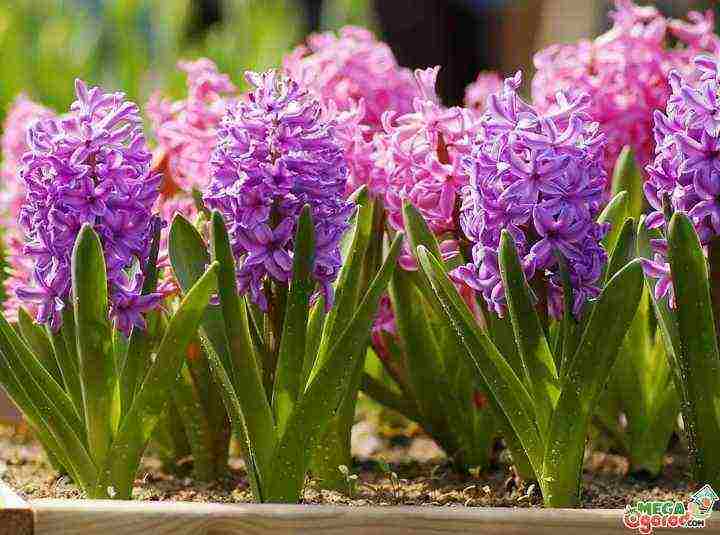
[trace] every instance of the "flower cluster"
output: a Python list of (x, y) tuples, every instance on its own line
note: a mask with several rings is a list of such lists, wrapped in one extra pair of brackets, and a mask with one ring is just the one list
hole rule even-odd
[(167, 174), (163, 188), (163, 196), (169, 196), (178, 188), (186, 191), (195, 187), (202, 188), (210, 178), (210, 158), (216, 144), (216, 130), (225, 113), (228, 102), (236, 89), (227, 75), (219, 73), (215, 64), (209, 59), (203, 58), (192, 62), (179, 62), (177, 66), (187, 74), (187, 85), (188, 93), (186, 99), (174, 102), (162, 99), (156, 93), (150, 100), (147, 106), (147, 113), (151, 120), (157, 139), (159, 148), (167, 160)]
[[(446, 108), (441, 105), (435, 91), (435, 84), (439, 67), (429, 69), (416, 71), (415, 75), (421, 96), (413, 100), (413, 112), (399, 115), (391, 111), (384, 114), (383, 119), (384, 131), (374, 137), (374, 161), (373, 182), (383, 193), (389, 224), (396, 230), (403, 229), (402, 203), (404, 199), (410, 200), (423, 216), (431, 229), (437, 236), (446, 238), (441, 246), (449, 256), (458, 250), (453, 233), (457, 227), (457, 212), (461, 190), (469, 181), (467, 173), (462, 164), (463, 158), (470, 153), (470, 143), (479, 123), (476, 115), (467, 109), (456, 107)], [(401, 265), (407, 269), (414, 269), (414, 264), (409, 253), (401, 256)]]
[(383, 112), (393, 110), (401, 114), (411, 111), (412, 100), (418, 93), (410, 71), (399, 66), (388, 44), (377, 40), (371, 32), (362, 28), (349, 26), (341, 29), (337, 35), (331, 32), (311, 35), (307, 40), (306, 46), (300, 46), (285, 58), (283, 66), (290, 76), (300, 84), (317, 94), (323, 102), (332, 101), (342, 111), (350, 109), (362, 100), (364, 104), (363, 122), (368, 128), (369, 135), (382, 128), (381, 119)]
[(486, 108), (486, 99), (492, 94), (496, 93), (502, 89), (503, 80), (496, 72), (486, 71), (481, 71), (478, 75), (475, 81), (468, 85), (465, 90), (464, 103), (466, 107), (472, 109), (478, 113), (482, 114)]
[(158, 294), (141, 295), (142, 271), (148, 259), (150, 242), (159, 222), (150, 212), (158, 196), (160, 176), (150, 173), (151, 155), (146, 146), (138, 106), (124, 100), (123, 93), (103, 93), (99, 87), (89, 88), (79, 79), (75, 85), (77, 99), (66, 116), (41, 120), (31, 127), (28, 134), (29, 151), (23, 156), (21, 174), (27, 193), (21, 208), (19, 221), (26, 234), (24, 252), (34, 263), (31, 285), (17, 290), (19, 299), (37, 304), (37, 320), (56, 329), (61, 325), (63, 308), (69, 303), (71, 288), (71, 255), (76, 238), (83, 224), (91, 224), (102, 242), (107, 268), (111, 309), (110, 314), (118, 329), (128, 334), (132, 326), (145, 327), (141, 313), (157, 305)]
[(218, 132), (218, 144), (212, 158), (214, 174), (204, 194), (207, 206), (220, 210), (228, 224), (234, 253), (237, 259), (244, 258), (239, 266), (237, 277), (241, 293), (249, 291), (252, 301), (265, 310), (268, 304), (262, 287), (269, 278), (282, 283), (289, 281), (292, 274), (293, 239), (301, 209), (306, 204), (310, 205), (313, 217), (316, 243), (314, 275), (326, 299), (326, 306), (330, 306), (333, 298), (332, 283), (338, 274), (341, 263), (339, 242), (354, 207), (344, 200), (347, 177), (347, 170), (341, 146), (335, 138), (333, 118), (324, 114), (321, 104), (295, 82), (272, 70), (262, 74), (247, 73), (246, 78), (253, 88), (246, 102), (238, 102), (229, 108)]
[[(169, 223), (178, 212), (192, 221), (198, 214), (190, 191), (194, 189), (202, 190), (208, 183), (211, 175), (210, 160), (217, 141), (217, 129), (229, 103), (234, 101), (236, 89), (227, 75), (218, 72), (216, 65), (206, 57), (191, 62), (181, 61), (177, 66), (187, 74), (187, 96), (184, 100), (174, 101), (163, 99), (156, 92), (146, 106), (158, 143), (153, 165), (163, 176), (157, 210), (164, 221)], [(161, 275), (157, 291), (166, 296), (177, 293), (179, 288), (169, 265), (167, 234), (163, 232), (159, 260)]]
[[(650, 229), (665, 226), (663, 211), (663, 198), (667, 198), (673, 210), (687, 212), (694, 224), (702, 245), (708, 245), (711, 239), (720, 233), (720, 66), (717, 57), (699, 56), (694, 61), (697, 71), (690, 76), (684, 76), (675, 70), (670, 76), (672, 91), (665, 113), (656, 110), (654, 131), (656, 144), (654, 161), (646, 168), (648, 177), (644, 187), (646, 197), (653, 210), (645, 222)], [(643, 262), (646, 272), (659, 280), (654, 290), (658, 300), (669, 294), (670, 302), (674, 307), (674, 298), (669, 264), (666, 258), (667, 244), (665, 239), (652, 240), (655, 260)]]
[[(614, 24), (610, 30), (593, 41), (584, 40), (572, 45), (554, 45), (538, 53), (534, 60), (537, 71), (532, 83), (533, 101), (542, 112), (557, 108), (555, 96), (558, 91), (567, 92), (572, 98), (581, 93), (586, 93), (592, 97), (590, 113), (594, 120), (599, 122), (608, 139), (605, 160), (606, 169), (610, 171), (623, 147), (627, 145), (632, 147), (641, 166), (649, 163), (653, 153), (652, 118), (654, 109), (664, 109), (670, 93), (668, 74), (671, 69), (688, 70), (692, 56), (702, 51), (717, 53), (720, 49), (720, 39), (715, 35), (712, 11), (704, 15), (696, 12), (688, 14), (688, 22), (667, 20), (653, 7), (638, 7), (630, 0), (616, 0), (616, 9), (612, 15)], [(679, 41), (683, 46), (672, 48), (666, 42), (671, 39)]]
[(607, 178), (602, 162), (604, 136), (598, 132), (598, 125), (589, 121), (588, 111), (589, 101), (585, 94), (572, 99), (559, 95), (557, 111), (544, 115), (517, 96), (522, 77), (520, 72), (505, 81), (503, 91), (490, 96), (472, 154), (466, 161), (471, 180), (462, 210), (461, 225), (472, 246), (473, 263), (455, 269), (454, 276), (482, 293), (490, 309), (502, 315), (507, 305), (498, 263), (498, 251), (502, 229), (508, 230), (515, 240), (527, 280), (548, 273), (547, 284), (538, 298), (547, 299), (550, 312), (557, 317), (562, 309), (562, 286), (558, 254), (566, 260), (573, 293), (573, 314), (579, 314), (585, 301), (599, 294), (598, 282), (607, 256), (599, 242), (607, 229), (594, 221), (603, 201)]
[(8, 270), (4, 285), (6, 295), (3, 304), (4, 311), (8, 318), (14, 320), (22, 303), (17, 297), (16, 292), (19, 287), (25, 286), (29, 283), (33, 266), (32, 261), (23, 254), (23, 242), (22, 231), (18, 228), (17, 219), (25, 194), (24, 186), (19, 177), (19, 172), (22, 156), (27, 150), (27, 131), (36, 121), (53, 117), (54, 112), (20, 94), (9, 108), (3, 128), (3, 134), (0, 143), (2, 150), (2, 164), (0, 168), (0, 205), (2, 209), (0, 217), (4, 230), (3, 239)]

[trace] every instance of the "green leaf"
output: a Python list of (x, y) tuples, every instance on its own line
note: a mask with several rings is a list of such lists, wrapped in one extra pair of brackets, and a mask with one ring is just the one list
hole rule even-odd
[(352, 232), (352, 239), (345, 262), (340, 271), (336, 284), (335, 302), (332, 308), (326, 316), (321, 341), (313, 367), (321, 366), (327, 357), (329, 349), (351, 320), (358, 304), (360, 288), (358, 282), (361, 278), (366, 253), (372, 236), (373, 218), (375, 207), (374, 202), (368, 200), (366, 204), (358, 205), (358, 210), (355, 225)]
[[(76, 429), (81, 440), (85, 441), (85, 429), (81, 418), (68, 395), (45, 368), (39, 360), (30, 350), (18, 336), (15, 330), (8, 324), (3, 315), (0, 314), (0, 331), (4, 334), (12, 352), (8, 349), (8, 360), (15, 366), (22, 366), (39, 390), (45, 392), (52, 400), (58, 411), (68, 423)], [(29, 384), (26, 389), (30, 388)]]
[(533, 394), (538, 421), (538, 425), (542, 435), (547, 430), (552, 412), (559, 395), (560, 387), (554, 360), (541, 323), (534, 306), (513, 239), (507, 231), (503, 229), (500, 242), (499, 259), (501, 275), (506, 292), (507, 301), (516, 341), (524, 364), (523, 368), (525, 372), (524, 380), (527, 387)]
[(422, 422), (422, 418), (418, 412), (417, 407), (409, 400), (404, 396), (390, 388), (381, 380), (374, 377), (367, 373), (363, 373), (361, 380), (361, 390), (368, 396), (385, 407), (393, 410), (410, 420), (417, 422)]
[(632, 148), (626, 145), (622, 150), (616, 162), (612, 179), (612, 193), (614, 196), (622, 192), (627, 192), (627, 196), (626, 217), (631, 217), (637, 220), (642, 216), (645, 201), (644, 198), (643, 185), (644, 181), (642, 173), (636, 162)]
[(551, 421), (540, 482), (546, 506), (558, 507), (575, 505), (578, 501), (581, 470), (588, 425), (599, 396), (609, 377), (621, 344), (635, 315), (642, 292), (643, 273), (639, 260), (634, 260), (614, 276), (603, 290), (594, 307), (578, 348), (563, 379), (561, 394)]
[(58, 383), (62, 383), (62, 375), (57, 363), (51, 342), (46, 332), (40, 325), (36, 324), (24, 309), (20, 308), (18, 311), (18, 326), (22, 336), (29, 347), (38, 359)]
[(90, 225), (84, 224), (78, 235), (72, 255), (72, 287), (76, 329), (76, 339), (80, 370), (88, 445), (90, 453), (98, 466), (102, 466), (110, 450), (113, 434), (112, 420), (116, 373), (112, 349), (112, 339), (110, 325), (108, 321), (108, 308), (107, 277), (105, 269), (105, 259), (100, 239)]
[[(685, 392), (685, 386), (680, 375), (680, 366), (676, 356), (680, 351), (680, 343), (676, 311), (669, 307), (668, 299), (656, 300), (653, 291), (657, 280), (645, 274), (645, 282), (650, 291), (655, 313), (665, 345), (667, 358), (670, 363), (676, 388), (687, 403), (687, 396)], [(653, 254), (650, 241), (661, 237), (660, 233), (655, 229), (651, 231), (647, 229), (643, 218), (638, 225), (637, 240), (637, 251), (638, 257), (653, 260)]]
[(293, 267), (293, 274), (289, 289), (286, 305), (272, 400), (276, 424), (279, 435), (283, 432), (289, 416), (298, 399), (303, 386), (301, 382), (305, 351), (310, 297), (315, 287), (313, 273), (315, 252), (314, 229), (309, 205), (305, 205), (299, 218), (294, 244)]
[(310, 311), (306, 339), (306, 343), (304, 360), (301, 381), (301, 385), (306, 385), (317, 356), (327, 315), (325, 308), (325, 299), (323, 295), (320, 295)]
[(395, 270), (389, 288), (404, 361), (404, 366), (413, 396), (423, 417), (421, 421), (427, 432), (436, 437), (443, 446), (448, 447), (448, 454), (452, 455), (458, 447), (456, 434), (451, 431), (449, 422), (467, 423), (467, 416), (459, 412), (450, 398), (451, 388), (438, 343), (439, 333), (431, 327), (428, 318), (428, 308), (421, 294), (412, 283), (405, 270)]
[(373, 319), (381, 296), (384, 292), (395, 268), (404, 236), (401, 232), (396, 237), (380, 270), (374, 279), (350, 322), (333, 344), (324, 363), (314, 368), (308, 384), (290, 417), (285, 431), (276, 447), (271, 473), (272, 477), (265, 498), (268, 502), (298, 502), (304, 481), (310, 455), (323, 435), (342, 400), (356, 363), (366, 345)]
[(421, 245), (425, 247), (431, 254), (437, 258), (442, 258), (438, 242), (433, 232), (431, 231), (426, 222), (415, 206), (407, 199), (403, 199), (402, 210), (404, 225), (411, 251), (417, 251), (417, 247)]
[(153, 432), (170, 397), (184, 361), (188, 345), (196, 334), (199, 323), (204, 311), (217, 284), (216, 279), (217, 263), (213, 263), (205, 273), (187, 293), (170, 321), (147, 374), (135, 397), (132, 406), (122, 421), (97, 489), (97, 495), (107, 494), (107, 487), (113, 487), (118, 498), (129, 498), (136, 472), (143, 452)]
[[(95, 465), (86, 448), (84, 441), (83, 425), (74, 411), (71, 401), (62, 389), (20, 339), (0, 313), (0, 351), (7, 363), (3, 378), (3, 385), (10, 390), (10, 395), (21, 403), (21, 407), (30, 418), (34, 417), (38, 428), (47, 430), (52, 436), (55, 442), (60, 445), (59, 458), (67, 461), (66, 465), (78, 479), (78, 483), (86, 489), (93, 485), (97, 476)], [(14, 376), (15, 380), (11, 379), (8, 371)]]
[[(203, 322), (203, 331), (208, 333), (210, 328), (220, 329), (222, 336), (208, 337), (214, 349), (216, 364), (213, 368), (216, 380), (225, 390), (223, 397), (227, 409), (240, 433), (239, 437), (243, 446), (256, 496), (262, 501), (264, 481), (270, 468), (271, 458), (276, 438), (275, 426), (272, 411), (263, 385), (262, 374), (251, 340), (249, 320), (246, 306), (238, 296), (235, 274), (235, 263), (226, 227), (220, 214), (215, 211), (212, 216), (212, 243), (214, 259), (219, 263), (218, 276), (218, 288), (221, 310), (219, 326), (215, 326), (216, 319), (206, 316)], [(221, 359), (221, 351), (229, 356)], [(223, 340), (227, 347), (218, 347)], [(222, 374), (217, 363), (222, 363)]]
[(111, 331), (108, 319), (108, 297), (106, 269), (102, 246), (99, 238), (90, 225), (84, 224), (78, 236), (72, 255), (72, 285), (80, 374), (83, 391), (84, 413), (88, 436), (89, 449), (97, 465), (103, 465), (110, 448), (113, 436), (112, 418), (116, 376), (115, 364), (113, 356)]
[(417, 251), (420, 264), (445, 312), (466, 349), (468, 354), (484, 379), (490, 394), (505, 416), (527, 455), (536, 474), (540, 474), (543, 449), (543, 439), (537, 427), (534, 404), (523, 383), (487, 336), (479, 328), (470, 311), (445, 273), (442, 263), (428, 252), (424, 247), (420, 246)]
[(636, 252), (637, 248), (636, 243), (635, 220), (632, 218), (627, 218), (622, 225), (613, 249), (608, 250), (609, 256), (608, 264), (602, 279), (603, 283), (610, 279), (633, 259), (636, 257)]
[[(59, 369), (61, 373), (63, 384), (77, 412), (80, 416), (81, 420), (84, 420), (84, 414), (82, 388), (78, 366), (74, 327), (74, 317), (71, 307), (66, 306), (62, 313), (63, 319), (63, 328), (54, 333), (48, 326), (46, 329), (56, 360)], [(66, 347), (69, 340), (71, 347)]]
[[(124, 414), (131, 407), (135, 393), (143, 378), (148, 366), (147, 357), (153, 344), (152, 336), (149, 335), (151, 319), (149, 317), (154, 313), (148, 313), (146, 317), (147, 329), (143, 330), (133, 327), (130, 337), (127, 351), (119, 368), (119, 375), (121, 403), (121, 409)], [(143, 271), (145, 275), (142, 290), (142, 296), (155, 292), (157, 286), (159, 271), (157, 265), (160, 243), (160, 228), (158, 224), (153, 236), (147, 262)]]
[(61, 447), (59, 442), (49, 428), (38, 407), (30, 398), (13, 371), (2, 350), (0, 350), (0, 389), (4, 390), (8, 396), (23, 415), (25, 420), (47, 453), (50, 460), (54, 457), (61, 466), (77, 481), (82, 481), (75, 471), (74, 467), (67, 459), (67, 448)]
[(618, 238), (620, 232), (622, 228), (622, 224), (626, 219), (628, 212), (629, 194), (624, 191), (616, 193), (598, 217), (597, 222), (601, 224), (610, 223), (610, 230), (602, 240), (601, 244), (606, 251), (612, 251)]
[(684, 413), (691, 449), (694, 453), (695, 480), (717, 485), (720, 468), (720, 362), (711, 298), (711, 292), (707, 262), (701, 245), (691, 221), (684, 213), (676, 212), (672, 217), (668, 229), (668, 258), (670, 263), (677, 309), (679, 340), (679, 351), (676, 355), (684, 381), (688, 402), (684, 408)]

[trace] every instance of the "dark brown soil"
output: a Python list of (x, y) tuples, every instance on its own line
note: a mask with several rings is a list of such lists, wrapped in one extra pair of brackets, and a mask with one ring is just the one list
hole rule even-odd
[[(399, 441), (400, 446), (393, 446), (364, 429), (360, 428), (356, 427), (355, 456), (367, 459), (353, 467), (352, 472), (358, 476), (355, 485), (344, 492), (321, 490), (316, 481), (309, 480), (304, 493), (304, 502), (313, 504), (457, 506), (488, 506), (537, 507), (542, 502), (534, 484), (514, 484), (510, 467), (501, 463), (493, 470), (475, 475), (460, 475), (454, 472), (441, 451), (427, 438), (419, 435)], [(584, 474), (583, 508), (623, 508), (627, 503), (642, 499), (686, 499), (692, 488), (688, 478), (688, 464), (682, 455), (668, 455), (662, 475), (653, 481), (626, 477), (627, 463), (623, 457), (595, 452), (587, 458)], [(48, 498), (82, 498), (82, 493), (66, 478), (58, 477), (47, 462), (40, 446), (23, 430), (0, 427), (0, 476), (27, 499)], [(233, 458), (227, 478), (214, 483), (197, 483), (190, 478), (164, 473), (157, 459), (150, 458), (145, 461), (134, 491), (134, 498), (142, 500), (191, 501), (202, 502), (248, 502), (252, 501), (241, 460)], [(386, 462), (390, 463), (392, 474), (381, 471)], [(367, 448), (370, 440), (376, 440), (374, 447)]]

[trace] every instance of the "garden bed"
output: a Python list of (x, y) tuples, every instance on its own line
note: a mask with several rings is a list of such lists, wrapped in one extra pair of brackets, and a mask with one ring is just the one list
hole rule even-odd
[[(514, 484), (509, 467), (501, 462), (491, 470), (474, 476), (457, 474), (430, 440), (421, 435), (413, 437), (397, 437), (387, 442), (381, 437), (383, 448), (360, 460), (350, 469), (359, 477), (352, 493), (323, 490), (317, 481), (310, 480), (304, 492), (304, 503), (320, 505), (378, 506), (534, 507), (542, 505), (540, 496), (535, 487)], [(597, 452), (587, 459), (584, 476), (582, 508), (620, 508), (637, 500), (657, 500), (686, 499), (691, 492), (687, 460), (680, 450), (676, 455), (668, 455), (663, 473), (657, 479), (626, 477), (627, 463), (623, 457)], [(145, 458), (133, 492), (134, 498), (139, 500), (226, 503), (251, 503), (252, 499), (242, 461), (238, 458), (231, 458), (228, 476), (215, 483), (197, 482), (187, 475), (166, 473), (157, 459), (151, 456)], [(40, 445), (24, 432), (15, 433), (8, 427), (0, 427), (0, 467), (4, 465), (3, 479), (25, 499), (81, 499), (82, 492), (65, 478), (60, 478), (48, 463)], [(394, 482), (391, 473), (383, 471), (386, 461), (399, 479)], [(362, 457), (362, 452), (356, 447), (356, 457)]]

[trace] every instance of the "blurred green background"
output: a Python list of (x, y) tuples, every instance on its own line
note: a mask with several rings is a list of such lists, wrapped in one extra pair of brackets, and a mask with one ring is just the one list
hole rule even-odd
[[(242, 84), (242, 73), (248, 69), (264, 69), (278, 64), (284, 53), (300, 42), (306, 33), (305, 21), (299, 3), (294, 0), (221, 0), (223, 22), (199, 34), (193, 31), (198, 16), (189, 0), (0, 0), (0, 121), (4, 118), (8, 106), (19, 92), (25, 92), (32, 98), (58, 110), (65, 110), (73, 100), (73, 81), (77, 76), (105, 88), (125, 91), (133, 100), (143, 105), (154, 90), (159, 89), (171, 96), (182, 96), (185, 92), (185, 76), (175, 68), (178, 59), (207, 56), (217, 63), (221, 71), (229, 73), (236, 83)], [(322, 29), (333, 29), (349, 23), (372, 26), (370, 0), (331, 0), (325, 3), (321, 19)]]

